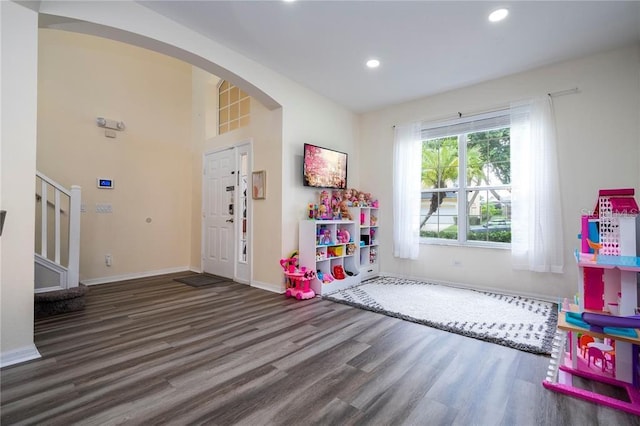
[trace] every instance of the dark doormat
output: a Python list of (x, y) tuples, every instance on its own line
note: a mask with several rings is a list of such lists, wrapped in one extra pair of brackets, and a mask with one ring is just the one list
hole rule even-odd
[(228, 282), (231, 280), (229, 279), (218, 276), (207, 274), (198, 274), (185, 277), (179, 278), (174, 279), (174, 281), (180, 282), (188, 285), (194, 287), (202, 287), (217, 284)]

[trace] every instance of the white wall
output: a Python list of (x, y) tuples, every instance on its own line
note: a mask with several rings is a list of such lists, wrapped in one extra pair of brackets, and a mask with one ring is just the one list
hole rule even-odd
[(307, 207), (309, 203), (318, 203), (321, 190), (303, 186), (303, 146), (305, 142), (349, 153), (347, 178), (349, 187), (359, 187), (358, 138), (359, 134), (357, 116), (345, 109), (339, 108), (317, 95), (305, 90), (300, 90), (293, 94), (296, 98), (295, 107), (285, 107), (283, 113), (284, 118), (283, 153), (282, 163), (283, 167), (282, 189), (283, 231), (282, 253), (286, 255), (293, 249), (298, 247), (298, 222), (307, 217)]
[(6, 222), (0, 241), (0, 365), (5, 366), (40, 356), (33, 344), (34, 286), (34, 234), (35, 212), (34, 197), (36, 162), (37, 76), (37, 50), (38, 46), (37, 13), (13, 2), (0, 2), (1, 89), (0, 190), (0, 209), (7, 210)]
[[(551, 298), (573, 295), (577, 291), (578, 273), (572, 254), (578, 243), (579, 221), (581, 213), (592, 209), (600, 188), (634, 187), (640, 200), (640, 176), (639, 172), (640, 134), (638, 119), (640, 108), (640, 46), (633, 46), (523, 73), (364, 114), (361, 119), (360, 179), (363, 187), (368, 187), (381, 201), (380, 226), (380, 259), (382, 271), (391, 274), (498, 289), (514, 293), (539, 295)], [(418, 120), (435, 120), (455, 116), (458, 111), (468, 114), (507, 105), (510, 101), (523, 99), (578, 86), (581, 93), (554, 98), (559, 144), (559, 159), (563, 214), (565, 254), (565, 274), (543, 274), (514, 271), (510, 265), (509, 250), (427, 245), (421, 245), (419, 260), (413, 261), (395, 259), (392, 254), (392, 163), (393, 125)], [(460, 262), (461, 266), (453, 266), (454, 261)]]

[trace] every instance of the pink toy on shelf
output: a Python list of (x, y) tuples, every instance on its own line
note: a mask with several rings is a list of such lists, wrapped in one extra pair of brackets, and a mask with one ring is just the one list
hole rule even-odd
[(338, 242), (343, 243), (348, 243), (350, 240), (350, 235), (348, 231), (346, 229), (342, 228), (337, 230), (337, 236)]

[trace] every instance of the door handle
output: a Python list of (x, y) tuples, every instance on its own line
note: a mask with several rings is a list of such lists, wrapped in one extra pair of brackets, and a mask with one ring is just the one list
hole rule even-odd
[(234, 219), (232, 218), (227, 220), (226, 221), (226, 222), (231, 223), (235, 222), (234, 221)]

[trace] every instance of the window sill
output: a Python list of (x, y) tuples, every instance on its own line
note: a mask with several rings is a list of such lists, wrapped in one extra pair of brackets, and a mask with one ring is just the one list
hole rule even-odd
[(462, 243), (456, 240), (438, 239), (432, 239), (420, 238), (420, 245), (441, 246), (453, 246), (462, 247), (479, 248), (483, 248), (503, 250), (510, 250), (512, 246), (508, 243), (496, 243), (477, 241), (471, 241)]

